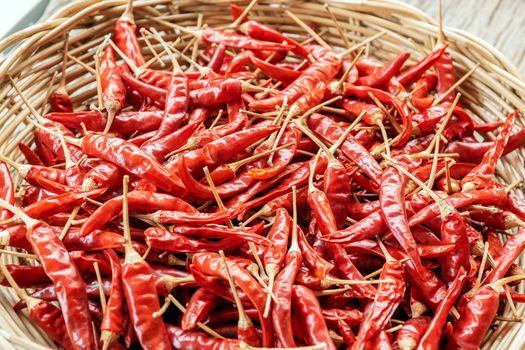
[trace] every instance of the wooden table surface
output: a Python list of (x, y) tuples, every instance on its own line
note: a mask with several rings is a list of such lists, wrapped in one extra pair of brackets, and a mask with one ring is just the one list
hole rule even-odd
[[(443, 0), (443, 20), (445, 26), (461, 29), (469, 32), (481, 38), (492, 45), (502, 53), (519, 68), (520, 72), (525, 76), (525, 41), (522, 34), (525, 29), (525, 0)], [(437, 20), (438, 16), (438, 0), (402, 0), (416, 7)]]

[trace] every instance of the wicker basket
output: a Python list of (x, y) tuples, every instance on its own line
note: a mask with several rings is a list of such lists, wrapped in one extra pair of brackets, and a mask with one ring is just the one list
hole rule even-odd
[[(20, 156), (17, 145), (20, 141), (31, 143), (32, 126), (24, 120), (30, 113), (9, 83), (8, 74), (12, 76), (32, 105), (38, 110), (44, 108), (47, 90), (59, 83), (56, 74), (61, 68), (64, 33), (69, 32), (70, 54), (88, 65), (83, 66), (70, 59), (67, 68), (67, 88), (76, 103), (87, 101), (96, 95), (93, 71), (93, 52), (101, 42), (104, 35), (112, 31), (114, 22), (124, 10), (126, 0), (81, 0), (66, 7), (47, 22), (35, 25), (0, 41), (0, 52), (6, 56), (0, 64), (0, 79), (3, 83), (0, 89), (0, 144), (2, 154), (16, 160)], [(332, 10), (351, 41), (355, 43), (382, 30), (389, 34), (373, 41), (369, 53), (385, 60), (406, 49), (413, 52), (412, 60), (417, 60), (434, 46), (438, 31), (435, 21), (416, 9), (395, 0), (342, 0), (330, 2)], [(512, 64), (490, 45), (462, 31), (447, 29), (445, 33), (459, 74), (463, 74), (479, 62), (480, 66), (460, 88), (464, 104), (479, 121), (493, 121), (501, 118), (515, 107), (525, 111), (522, 98), (525, 94), (525, 82)], [(201, 13), (207, 25), (214, 26), (230, 22), (228, 7), (229, 1), (217, 0), (135, 0), (135, 17), (139, 26), (154, 26), (158, 29), (166, 29), (165, 37), (171, 41), (175, 36), (172, 30), (164, 28), (151, 18), (157, 17), (186, 26), (195, 26)], [(260, 0), (250, 13), (251, 17), (273, 26), (280, 30), (306, 39), (309, 35), (283, 12), (288, 9), (308, 23), (316, 25), (324, 40), (335, 47), (344, 46), (321, 2), (274, 0)], [(39, 349), (56, 348), (46, 335), (22, 313), (18, 314), (11, 309), (17, 298), (9, 288), (0, 288), (0, 349)], [(483, 349), (523, 349), (525, 345), (525, 325), (513, 322), (501, 322), (485, 339)], [(524, 178), (523, 158), (525, 154), (521, 149), (499, 163), (498, 174), (503, 181), (510, 183)], [(144, 44), (144, 56), (151, 57), (151, 53)], [(518, 313), (523, 313), (525, 305), (518, 305)], [(523, 119), (516, 123), (523, 128)]]

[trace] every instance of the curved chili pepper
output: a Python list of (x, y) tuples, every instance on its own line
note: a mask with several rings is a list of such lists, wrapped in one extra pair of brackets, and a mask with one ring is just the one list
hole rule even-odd
[(477, 189), (487, 187), (495, 172), (495, 168), (502, 154), (510, 136), (515, 119), (518, 115), (518, 110), (508, 115), (503, 128), (491, 147), (483, 157), (481, 163), (462, 179), (461, 183), (464, 189), (466, 185), (468, 189), (477, 188)]
[(105, 108), (110, 116), (108, 119), (124, 106), (126, 95), (126, 90), (120, 74), (121, 68), (116, 63), (114, 55), (114, 51), (112, 47), (108, 45), (103, 54), (100, 61), (100, 81), (102, 92), (102, 100)]
[(454, 324), (453, 331), (444, 349), (477, 349), (497, 313), (499, 305), (499, 292), (491, 285), (484, 285), (478, 289), (467, 303), (463, 309), (459, 320)]
[(403, 65), (408, 59), (410, 56), (410, 52), (406, 51), (398, 55), (391, 61), (387, 63), (382, 67), (378, 69), (371, 74), (363, 77), (359, 77), (355, 83), (357, 85), (363, 85), (371, 87), (377, 87), (381, 86), (390, 80), (394, 76), (398, 75)]
[(121, 271), (121, 265), (118, 257), (112, 249), (104, 250), (104, 254), (110, 262), (112, 275), (111, 280), (111, 288), (109, 292), (109, 298), (100, 328), (102, 332), (101, 339), (104, 343), (108, 342), (111, 343), (124, 332), (124, 300)]
[(496, 265), (492, 271), (490, 271), (483, 282), (483, 284), (491, 284), (504, 277), (509, 269), (513, 263), (519, 256), (525, 247), (525, 229), (520, 229), (517, 234), (513, 235), (505, 242), (503, 247), (495, 258)]
[(458, 211), (454, 210), (451, 214), (443, 218), (441, 226), (441, 237), (443, 244), (454, 244), (456, 249), (448, 256), (440, 260), (442, 266), (441, 275), (442, 279), (447, 283), (451, 283), (458, 274), (462, 267), (468, 274), (469, 268), (469, 255), (470, 249), (465, 225), (463, 220)]
[[(183, 200), (173, 196), (166, 194), (144, 191), (132, 191), (128, 193), (128, 206), (130, 211), (143, 211), (170, 210), (185, 211), (191, 213), (197, 213), (195, 208)], [(80, 234), (85, 235), (101, 227), (115, 216), (119, 214), (122, 210), (123, 196), (117, 196), (106, 202), (97, 209), (81, 227)]]
[(437, 49), (426, 56), (417, 63), (401, 73), (397, 76), (397, 80), (404, 86), (408, 86), (413, 83), (421, 77), (429, 68), (433, 66), (436, 61), (442, 56), (447, 48), (447, 45), (443, 45)]
[(181, 321), (181, 325), (182, 329), (187, 331), (195, 328), (197, 323), (203, 321), (214, 308), (219, 304), (220, 299), (216, 296), (214, 294), (210, 294), (207, 290), (203, 288), (199, 288), (192, 296), (188, 304), (184, 313)]
[(331, 349), (335, 350), (336, 348), (331, 338), (325, 321), (322, 312), (319, 302), (313, 292), (307, 288), (299, 285), (294, 285), (292, 291), (292, 306), (298, 317), (299, 323), (302, 325), (307, 343), (311, 345), (324, 344), (324, 349)]
[(455, 303), (459, 296), (467, 276), (467, 272), (462, 268), (460, 268), (456, 276), (452, 282), (447, 293), (437, 309), (431, 321), (421, 339), (418, 345), (418, 349), (431, 349), (438, 348), (442, 333), (444, 327), (450, 310)]
[(215, 47), (215, 50), (207, 66), (208, 68), (212, 69), (213, 72), (218, 73), (219, 73), (223, 63), (225, 57), (226, 45), (222, 44), (222, 43)]
[(291, 83), (301, 75), (301, 71), (298, 71), (277, 66), (268, 62), (259, 59), (253, 56), (250, 56), (251, 63), (260, 70), (271, 78), (284, 83), (286, 85)]
[[(15, 189), (11, 175), (11, 174), (6, 164), (2, 161), (0, 161), (0, 198), (13, 205), (15, 204)], [(4, 220), (8, 219), (12, 216), (11, 212), (6, 209), (0, 209), (0, 220)]]
[(409, 319), (404, 323), (402, 327), (397, 333), (397, 337), (396, 341), (398, 346), (400, 350), (412, 350), (416, 348), (421, 338), (425, 332), (429, 325), (432, 319), (427, 316), (421, 316)]
[[(439, 97), (443, 95), (455, 84), (455, 75), (454, 66), (451, 54), (446, 50), (445, 50), (441, 56), (434, 62), (434, 68), (437, 74), (437, 82), (436, 91)], [(451, 91), (444, 99), (445, 102), (451, 102), (455, 99), (456, 95), (456, 91)]]

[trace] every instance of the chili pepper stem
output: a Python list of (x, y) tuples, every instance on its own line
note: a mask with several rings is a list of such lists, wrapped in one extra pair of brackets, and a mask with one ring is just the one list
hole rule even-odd
[(339, 22), (332, 11), (328, 3), (325, 3), (323, 7), (330, 17), (336, 28), (340, 37), (342, 40), (346, 48), (350, 48), (352, 46), (351, 45), (348, 39)]
[(352, 69), (361, 56), (364, 51), (362, 48), (354, 58), (351, 63), (347, 68), (337, 83), (332, 83), (329, 88), (330, 88), (331, 93), (336, 95), (340, 95), (344, 93), (344, 83), (346, 80)]
[(169, 298), (165, 298), (164, 302), (159, 310), (153, 313), (153, 317), (156, 318), (161, 317), (168, 309), (171, 304), (171, 302)]
[(105, 330), (104, 329), (101, 333), (100, 341), (103, 343), (102, 350), (109, 350), (112, 344), (113, 346), (114, 342), (118, 340), (119, 336), (119, 335), (113, 332)]
[(113, 123), (115, 116), (117, 112), (121, 107), (120, 102), (116, 100), (109, 100), (105, 102), (104, 107), (106, 109), (107, 113), (107, 121), (104, 129), (103, 132), (104, 135), (108, 133)]
[(237, 19), (227, 27), (232, 29), (236, 28), (240, 25), (257, 2), (257, 0), (252, 0), (248, 5)]
[(135, 23), (133, 13), (133, 0), (128, 0), (125, 11), (124, 12), (121, 16), (120, 19), (121, 20), (129, 22), (133, 24)]
[[(37, 122), (29, 118), (26, 120), (31, 123), (36, 126), (36, 127), (45, 131), (51, 135), (56, 137), (59, 138), (60, 136), (59, 134)], [(82, 143), (82, 140), (73, 138), (72, 137), (64, 136), (65, 141), (74, 145), (80, 147)]]
[(112, 40), (109, 40), (108, 42), (121, 58), (129, 67), (132, 71), (135, 76), (139, 76), (142, 72), (142, 68), (137, 67), (130, 58), (125, 55)]
[(0, 154), (0, 161), (2, 161), (10, 166), (16, 170), (21, 176), (25, 178), (32, 167), (30, 165), (17, 163), (10, 159)]
[(441, 137), (443, 131), (448, 122), (453, 114), (453, 112), (461, 96), (461, 93), (458, 93), (455, 98), (454, 101), (448, 111), (439, 128), (434, 137), (427, 148), (423, 153), (430, 153), (434, 146), (438, 137)]
[(62, 66), (61, 73), (61, 77), (58, 88), (55, 91), (55, 93), (65, 95), (67, 95), (66, 84), (66, 76), (65, 72), (67, 65), (68, 52), (69, 44), (69, 32), (66, 32), (64, 40), (63, 53)]
[[(267, 264), (265, 268), (266, 274), (268, 277), (268, 290), (272, 291), (274, 286), (275, 279), (279, 271), (279, 267), (275, 264)], [(264, 318), (268, 317), (270, 311), (271, 303), (271, 299), (272, 299), (270, 294), (268, 294), (267, 297), (264, 312)]]
[(233, 163), (229, 163), (228, 166), (235, 172), (240, 168), (245, 165), (268, 155), (271, 155), (278, 151), (291, 146), (295, 145), (295, 142), (291, 142), (284, 145), (271, 149), (265, 151), (251, 156)]

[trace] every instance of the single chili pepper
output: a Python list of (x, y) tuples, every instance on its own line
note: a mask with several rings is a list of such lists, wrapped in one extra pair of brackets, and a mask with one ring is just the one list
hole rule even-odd
[(456, 249), (448, 256), (439, 260), (442, 266), (441, 273), (442, 280), (450, 284), (457, 276), (462, 267), (468, 274), (469, 268), (469, 260), (468, 260), (470, 249), (465, 225), (463, 219), (457, 210), (453, 210), (449, 215), (443, 217), (441, 227), (441, 237), (443, 244), (454, 244)]
[(271, 78), (272, 78), (285, 84), (285, 85), (289, 85), (291, 83), (301, 75), (301, 71), (298, 71), (291, 69), (284, 68), (259, 59), (253, 56), (250, 56), (251, 63), (260, 70)]
[(397, 337), (396, 341), (398, 346), (400, 350), (415, 350), (421, 338), (425, 332), (429, 325), (432, 319), (427, 316), (420, 316), (418, 317), (409, 319), (404, 323), (402, 327), (397, 333)]
[[(434, 62), (434, 68), (437, 74), (437, 84), (436, 91), (439, 96), (443, 96), (447, 91), (454, 86), (455, 82), (455, 74), (453, 62), (452, 57), (448, 50), (445, 50), (441, 56)], [(455, 99), (456, 95), (456, 91), (451, 91), (443, 100), (447, 102), (451, 102)]]
[[(86, 236), (82, 236), (78, 228), (70, 228), (64, 237), (63, 240), (65, 246), (69, 251), (78, 250), (91, 250), (91, 251), (108, 249), (121, 247), (124, 242), (124, 240), (121, 235), (116, 233), (107, 231), (95, 230)], [(59, 236), (63, 228), (56, 228), (56, 232)]]
[[(227, 259), (228, 268), (236, 285), (244, 291), (258, 311), (260, 321), (262, 329), (263, 346), (271, 346), (273, 335), (272, 326), (269, 319), (263, 317), (265, 298), (265, 294), (260, 286), (246, 270), (231, 260)], [(192, 261), (195, 268), (206, 274), (213, 275), (225, 280), (226, 279), (226, 272), (224, 263), (219, 255), (215, 253), (198, 253), (193, 256)]]
[(31, 218), (19, 209), (12, 206), (3, 200), (0, 201), (3, 207), (8, 209), (22, 219), (28, 228), (27, 237), (44, 270), (55, 286), (59, 302), (61, 306), (69, 337), (78, 347), (85, 349), (97, 349), (96, 337), (91, 323), (92, 321), (89, 313), (85, 285), (75, 264), (63, 244), (54, 233), (52, 227), (40, 221)]
[(95, 190), (83, 192), (68, 193), (47, 198), (27, 206), (24, 208), (24, 212), (31, 217), (35, 219), (42, 218), (58, 213), (71, 210), (73, 207), (77, 206), (83, 202), (85, 198), (96, 198), (104, 193), (104, 189), (99, 189)]
[(121, 266), (118, 257), (112, 249), (104, 250), (104, 254), (110, 262), (112, 271), (111, 286), (109, 294), (109, 300), (106, 306), (101, 325), (101, 340), (106, 347), (115, 342), (124, 332), (124, 301), (121, 271)]
[(216, 73), (220, 73), (220, 70), (224, 61), (225, 56), (226, 46), (225, 45), (221, 43), (215, 47), (215, 50), (207, 66), (209, 68), (214, 72)]
[(174, 73), (167, 91), (163, 120), (156, 135), (145, 143), (144, 146), (150, 144), (175, 131), (183, 120), (189, 104), (189, 96), (188, 79), (184, 76), (180, 76)]
[(208, 44), (223, 44), (228, 47), (239, 49), (252, 50), (266, 50), (270, 51), (287, 50), (293, 49), (294, 46), (285, 44), (253, 39), (241, 35), (228, 33), (216, 30), (210, 28), (206, 28), (199, 34), (202, 41)]
[(115, 23), (114, 33), (115, 37), (115, 42), (118, 47), (133, 63), (137, 67), (144, 65), (145, 61), (142, 55), (136, 34), (137, 28), (133, 17), (132, 8), (129, 6), (122, 15)]
[(102, 101), (107, 112), (107, 120), (103, 131), (106, 133), (110, 130), (115, 114), (124, 106), (126, 97), (126, 89), (120, 73), (121, 69), (116, 63), (114, 55), (114, 51), (112, 47), (108, 45), (103, 54), (100, 61), (100, 82), (102, 93)]
[(285, 261), (288, 242), (291, 231), (292, 220), (285, 209), (280, 208), (276, 211), (274, 220), (272, 227), (267, 236), (268, 240), (273, 243), (267, 247), (264, 253), (263, 260), (266, 273), (269, 279), (269, 288), (273, 290), (273, 284)]
[(473, 220), (483, 222), (488, 226), (494, 229), (498, 229), (503, 230), (511, 229), (517, 227), (523, 226), (522, 222), (515, 214), (510, 211), (505, 210), (501, 210), (493, 208), (488, 208), (484, 209), (475, 207), (470, 211), (468, 207), (469, 217)]
[(233, 57), (226, 71), (227, 74), (230, 74), (238, 72), (246, 65), (250, 63), (253, 52), (251, 51), (244, 51)]
[(426, 56), (417, 63), (401, 73), (397, 76), (397, 80), (404, 86), (408, 86), (413, 83), (421, 77), (429, 68), (433, 66), (438, 59), (443, 55), (448, 45), (443, 45)]
[[(381, 214), (387, 226), (413, 263), (417, 269), (421, 264), (421, 260), (416, 248), (416, 244), (410, 229), (405, 206), (404, 205), (404, 189), (408, 178), (403, 174), (394, 166), (387, 166), (384, 170), (380, 181), (381, 185), (379, 198), (381, 205)], [(410, 167), (413, 165), (405, 158), (398, 158), (398, 161)]]
[[(412, 94), (411, 101), (414, 106), (420, 110), (424, 110), (430, 107), (434, 101), (433, 97), (429, 96), (429, 92), (435, 88), (437, 81), (437, 76), (433, 74), (425, 74), (419, 79), (415, 82)], [(453, 99), (447, 102), (452, 103)]]
[[(109, 131), (128, 136), (136, 132), (147, 132), (157, 130), (162, 120), (163, 111), (131, 111), (129, 112), (121, 112), (116, 114)], [(102, 132), (107, 124), (107, 114), (95, 111), (81, 111), (83, 112), (63, 113), (47, 113), (44, 118), (60, 123), (69, 128), (73, 128), (78, 130), (82, 130), (81, 123), (85, 125), (87, 130), (97, 132)]]
[(286, 96), (289, 104), (293, 104), (300, 97), (313, 89), (319, 82), (328, 83), (338, 72), (340, 68), (341, 62), (337, 55), (327, 51), (321, 58), (301, 72), (301, 75), (277, 95), (263, 100), (255, 101), (249, 104), (250, 108), (257, 110), (273, 110), (276, 105), (282, 105)]
[(301, 265), (302, 261), (302, 256), (298, 246), (297, 233), (298, 226), (292, 226), (292, 238), (291, 245), (286, 256), (285, 265), (279, 273), (276, 278), (273, 291), (278, 301), (272, 308), (272, 317), (274, 330), (277, 338), (283, 347), (295, 347), (295, 342), (292, 328), (291, 315), (292, 303), (293, 283)]
[(461, 267), (451, 284), (443, 300), (438, 307), (432, 319), (420, 341), (417, 348), (422, 350), (425, 349), (433, 349), (438, 348), (442, 333), (444, 327), (450, 310), (454, 305), (460, 294), (468, 273)]
[(365, 309), (357, 337), (352, 349), (362, 349), (383, 330), (390, 318), (401, 301), (405, 291), (405, 283), (403, 275), (403, 264), (397, 260), (388, 257), (383, 267), (383, 270), (380, 276), (380, 280), (389, 280), (392, 282), (382, 284), (377, 288), (377, 292), (375, 296), (374, 301), (368, 304)]
[(306, 287), (298, 285), (292, 287), (292, 306), (298, 317), (300, 323), (304, 332), (307, 343), (311, 345), (324, 344), (324, 349), (336, 349), (336, 348), (331, 338), (318, 300), (314, 293)]
[(259, 244), (269, 245), (270, 243), (266, 238), (255, 234), (250, 234), (246, 232), (232, 230), (222, 233), (223, 240), (218, 242), (206, 240), (202, 238), (196, 239), (192, 239), (183, 235), (158, 228), (150, 227), (145, 232), (147, 242), (149, 246), (167, 251), (176, 252), (216, 251), (230, 249), (235, 246), (240, 245), (247, 241)]
[[(495, 188), (493, 189), (477, 190), (465, 192), (461, 192), (450, 195), (449, 197), (445, 199), (445, 203), (457, 209), (473, 203), (484, 205), (491, 205), (500, 206), (504, 204), (508, 194), (502, 189)], [(430, 220), (439, 214), (439, 209), (437, 204), (431, 204), (415, 213), (410, 219), (408, 224), (412, 227), (421, 224)]]
[[(455, 153), (459, 153), (460, 157), (460, 161), (474, 163), (479, 163), (482, 161), (483, 157), (488, 151), (493, 144), (493, 142), (479, 142), (481, 143), (470, 142), (454, 141), (447, 145), (445, 152)], [(503, 151), (502, 155), (505, 155), (517, 149), (523, 145), (525, 134), (525, 127), (510, 137)]]
[(494, 174), (496, 165), (502, 154), (510, 136), (514, 122), (519, 112), (515, 111), (507, 116), (504, 127), (490, 148), (484, 156), (480, 164), (470, 171), (471, 172), (464, 177), (461, 182), (463, 190), (467, 190), (477, 188), (477, 189), (487, 187), (491, 180)]
[(118, 138), (88, 133), (82, 139), (73, 141), (81, 146), (83, 151), (87, 154), (104, 160), (112, 163), (141, 178), (146, 177), (160, 188), (176, 195), (186, 194), (186, 190), (178, 178), (173, 175), (168, 173), (159, 163), (147, 155), (136, 146), (130, 143)]
[(192, 296), (188, 304), (184, 313), (181, 321), (181, 325), (182, 329), (187, 331), (195, 328), (198, 322), (203, 321), (215, 307), (219, 304), (220, 300), (216, 295), (210, 294), (207, 290), (203, 288), (198, 288)]
[(517, 234), (513, 235), (505, 242), (503, 247), (495, 258), (496, 263), (494, 269), (488, 274), (483, 282), (484, 285), (494, 283), (498, 280), (503, 278), (513, 263), (519, 256), (525, 247), (525, 229), (520, 229)]
[(18, 146), (21, 152), (27, 160), (28, 164), (33, 165), (43, 166), (44, 164), (39, 155), (27, 145), (24, 143), (19, 143), (19, 145)]
[[(143, 211), (170, 210), (185, 211), (191, 213), (197, 213), (195, 208), (183, 200), (173, 196), (166, 194), (143, 191), (133, 191), (128, 193), (128, 206), (130, 211)], [(81, 235), (85, 235), (101, 227), (121, 212), (123, 200), (123, 196), (117, 196), (106, 202), (97, 209), (82, 226), (80, 231)]]
[(410, 52), (406, 51), (398, 55), (394, 59), (375, 71), (371, 74), (363, 77), (359, 77), (355, 83), (357, 85), (363, 85), (371, 87), (379, 87), (383, 85), (390, 80), (394, 76), (398, 75), (403, 65), (408, 59), (410, 56)]

